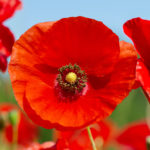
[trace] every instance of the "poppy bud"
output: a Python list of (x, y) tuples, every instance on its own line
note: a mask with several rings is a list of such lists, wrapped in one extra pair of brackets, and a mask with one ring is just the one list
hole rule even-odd
[(19, 118), (19, 113), (15, 110), (14, 110), (8, 113), (8, 118), (9, 122), (13, 125), (11, 126), (16, 126), (18, 122)]

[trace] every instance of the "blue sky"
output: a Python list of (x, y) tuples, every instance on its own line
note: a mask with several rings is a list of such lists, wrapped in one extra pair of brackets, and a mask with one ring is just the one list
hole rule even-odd
[(10, 27), (16, 37), (16, 39), (18, 39), (20, 35), (33, 25), (40, 22), (51, 21), (57, 20), (61, 18), (72, 16), (83, 16), (96, 19), (96, 20), (100, 20), (109, 27), (116, 33), (118, 34), (121, 40), (131, 41), (124, 35), (122, 28), (123, 23), (129, 19), (136, 17), (141, 17), (150, 20), (150, 0), (123, 0), (125, 1), (119, 0), (23, 0), (23, 9), (15, 14), (13, 18), (9, 19), (5, 24), (9, 27)]

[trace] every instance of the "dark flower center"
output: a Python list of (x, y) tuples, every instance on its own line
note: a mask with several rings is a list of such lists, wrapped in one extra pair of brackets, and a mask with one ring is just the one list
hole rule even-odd
[(82, 70), (81, 70), (79, 66), (75, 64), (74, 66), (70, 64), (65, 66), (64, 66), (59, 69), (59, 73), (57, 77), (57, 79), (58, 83), (63, 90), (70, 92), (77, 93), (81, 92), (86, 85), (87, 79), (86, 73)]

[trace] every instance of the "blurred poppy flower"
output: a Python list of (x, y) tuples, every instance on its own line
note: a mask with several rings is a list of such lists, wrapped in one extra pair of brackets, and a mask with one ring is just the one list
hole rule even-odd
[(115, 34), (101, 22), (96, 20), (83, 17), (71, 17), (69, 18), (65, 18), (55, 22), (40, 23), (34, 26), (24, 33), (14, 45), (11, 60), (9, 66), (9, 71), (15, 96), (19, 104), (33, 121), (39, 125), (48, 128), (67, 129), (80, 128), (88, 125), (98, 120), (101, 120), (110, 115), (116, 107), (129, 93), (134, 82), (135, 76), (136, 55), (133, 49), (124, 49), (119, 47), (119, 40), (116, 34)]
[[(91, 142), (89, 138), (89, 136), (86, 129), (79, 129), (81, 130), (69, 131), (60, 132), (62, 131), (56, 131), (56, 136), (59, 140), (59, 142), (57, 142), (57, 148), (59, 144), (60, 146), (60, 141), (63, 141), (61, 145), (65, 145), (67, 148), (67, 146), (72, 150), (78, 150), (76, 149), (83, 150), (92, 150), (92, 147)], [(91, 130), (95, 143), (97, 147), (97, 149), (105, 149), (108, 145), (109, 144), (110, 146), (111, 141), (112, 141), (116, 130), (112, 122), (104, 121), (106, 122), (101, 122), (91, 125)]]
[(14, 43), (14, 37), (12, 33), (9, 29), (10, 28), (5, 27), (3, 24), (4, 21), (9, 18), (14, 14), (17, 9), (21, 8), (21, 4), (20, 0), (0, 0), (0, 70), (3, 72), (5, 72), (7, 67), (7, 57), (10, 56), (12, 49), (12, 47)]
[(126, 22), (123, 26), (124, 31), (126, 35), (130, 37), (134, 44), (136, 49), (138, 52), (141, 58), (139, 60), (137, 64), (136, 74), (137, 82), (141, 82), (140, 83), (145, 93), (148, 98), (148, 99), (150, 103), (150, 22), (149, 20), (145, 20), (140, 18), (135, 18)]
[(4, 73), (6, 71), (7, 65), (7, 57), (10, 56), (12, 49), (12, 47), (14, 43), (14, 37), (12, 33), (9, 29), (10, 28), (5, 27), (4, 25), (0, 24), (0, 71), (1, 69)]
[(123, 130), (117, 138), (117, 141), (124, 147), (126, 147), (126, 150), (147, 150), (146, 143), (146, 139), (150, 134), (150, 130), (148, 126), (145, 122), (138, 122), (140, 123), (135, 123), (128, 126)]
[[(6, 118), (10, 112), (14, 111), (14, 110), (18, 112), (20, 117), (17, 119), (19, 119), (18, 126), (18, 144), (20, 144), (24, 145), (29, 143), (36, 139), (38, 134), (38, 127), (29, 120), (28, 119), (23, 113), (19, 111), (15, 105), (7, 103), (1, 104), (0, 105), (0, 115), (4, 115), (5, 116), (5, 120), (7, 120)], [(4, 134), (7, 141), (11, 143), (13, 140), (13, 128), (11, 123), (10, 122), (6, 122), (5, 126), (4, 127), (4, 133), (6, 134)]]
[(7, 19), (11, 17), (12, 17), (16, 10), (20, 9), (22, 4), (21, 5), (21, 1), (19, 0), (0, 0), (0, 22), (3, 22)]
[[(26, 146), (21, 146), (16, 150), (57, 150), (54, 142), (46, 142), (41, 144), (37, 143), (31, 143), (30, 145)], [(61, 149), (59, 150), (64, 150), (62, 149)]]

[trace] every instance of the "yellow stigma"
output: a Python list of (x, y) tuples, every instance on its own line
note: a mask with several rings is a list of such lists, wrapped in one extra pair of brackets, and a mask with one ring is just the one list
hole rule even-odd
[(71, 84), (75, 83), (77, 79), (77, 75), (73, 72), (69, 72), (66, 76), (65, 80)]

